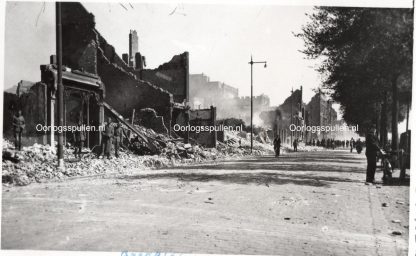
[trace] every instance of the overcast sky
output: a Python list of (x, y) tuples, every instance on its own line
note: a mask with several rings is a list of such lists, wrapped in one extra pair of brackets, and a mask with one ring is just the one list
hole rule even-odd
[[(280, 104), (289, 94), (292, 87), (304, 86), (305, 101), (309, 100), (313, 94), (311, 89), (319, 86), (319, 77), (312, 67), (314, 63), (304, 59), (304, 55), (298, 51), (303, 48), (302, 40), (294, 36), (308, 20), (305, 14), (311, 12), (312, 7), (287, 6), (183, 4), (146, 4), (142, 3), (124, 4), (124, 7), (117, 3), (91, 3), (83, 3), (87, 10), (95, 15), (97, 30), (114, 46), (119, 55), (128, 51), (128, 34), (130, 29), (135, 29), (139, 36), (139, 51), (146, 56), (148, 68), (154, 68), (161, 64), (170, 60), (174, 55), (186, 51), (190, 52), (190, 73), (203, 73), (209, 76), (211, 80), (220, 81), (238, 88), (241, 96), (250, 94), (250, 55), (253, 54), (254, 61), (267, 61), (269, 67), (265, 68), (261, 65), (254, 65), (254, 95), (264, 93), (270, 96), (272, 105)], [(9, 2), (6, 7), (5, 68), (5, 87), (9, 88), (21, 80), (40, 81), (39, 65), (49, 63), (49, 56), (55, 52), (54, 3), (45, 3)]]

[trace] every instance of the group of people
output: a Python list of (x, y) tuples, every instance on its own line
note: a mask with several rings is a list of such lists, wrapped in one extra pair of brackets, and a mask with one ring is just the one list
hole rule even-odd
[[(366, 146), (366, 150), (365, 154), (367, 159), (366, 184), (375, 183), (375, 173), (376, 169), (377, 157), (378, 153), (385, 154), (385, 152), (380, 148), (378, 140), (376, 134), (376, 129), (375, 125), (370, 127), (369, 131), (366, 136), (365, 144)], [(350, 141), (347, 140), (341, 141), (341, 144), (339, 144), (339, 140), (336, 144), (336, 141), (328, 139), (319, 141), (312, 140), (311, 145), (315, 145), (329, 147), (326, 145), (335, 146), (333, 145), (342, 145), (344, 147), (350, 147), (350, 152), (352, 152), (354, 148), (361, 151), (363, 142), (359, 138), (356, 142), (352, 137)], [(280, 156), (281, 142), (280, 136), (276, 136), (273, 142), (276, 157)], [(295, 153), (297, 150), (298, 142), (296, 138), (293, 142), (293, 146)]]
[[(102, 132), (101, 152), (99, 155), (100, 159), (104, 156), (111, 159), (114, 143), (114, 152), (116, 157), (119, 157), (119, 152), (123, 137), (123, 130), (120, 121), (114, 123), (111, 118), (108, 118), (108, 122), (106, 123)], [(25, 120), (22, 114), (22, 110), (18, 110), (13, 117), (13, 129), (15, 149), (20, 151), (22, 148), (22, 135), (25, 128)], [(87, 137), (86, 131), (82, 129), (76, 129), (72, 134), (75, 148), (74, 152), (75, 158), (81, 158), (82, 154), (82, 148), (84, 147)], [(77, 124), (82, 127), (82, 122), (80, 119)]]
[[(275, 154), (276, 157), (280, 156), (281, 142), (280, 135), (276, 136), (273, 142), (273, 143)], [(298, 144), (299, 144), (297, 139), (295, 138), (293, 142), (293, 146), (294, 152), (295, 152), (299, 151), (297, 150)]]
[(334, 149), (338, 147), (346, 148), (350, 148), (351, 152), (357, 145), (362, 143), (359, 138), (356, 142), (352, 137), (351, 140), (337, 140), (328, 138), (326, 139), (322, 138), (324, 139), (318, 140), (320, 139), (313, 139), (308, 142), (306, 142), (306, 145), (313, 146), (319, 146), (327, 148), (331, 148)]
[[(102, 158), (105, 156), (109, 159), (111, 158), (113, 150), (113, 144), (114, 146), (114, 152), (115, 157), (119, 157), (119, 152), (123, 137), (123, 129), (121, 124), (119, 120), (113, 122), (111, 118), (108, 118), (108, 121), (105, 123), (103, 132), (101, 131), (102, 138), (101, 143), (101, 150), (98, 158)], [(87, 136), (85, 131), (81, 130), (82, 131), (75, 131), (74, 134), (75, 150), (74, 152), (75, 156), (81, 158), (81, 150), (84, 145)], [(80, 121), (77, 125), (83, 125)]]
[(116, 123), (113, 123), (112, 119), (109, 117), (107, 122), (104, 127), (104, 131), (102, 131), (101, 154), (100, 152), (99, 158), (101, 158), (105, 156), (109, 159), (111, 158), (112, 154), (112, 147), (114, 143), (114, 145), (115, 157), (119, 157), (119, 152), (123, 137), (123, 129), (121, 124), (119, 120), (118, 119)]
[[(102, 137), (101, 146), (101, 150), (99, 155), (99, 159), (105, 156), (109, 159), (111, 158), (113, 149), (113, 143), (114, 145), (115, 156), (119, 158), (119, 152), (123, 137), (123, 130), (120, 121), (114, 123), (111, 118), (108, 118), (108, 122), (105, 124), (104, 129), (101, 133)], [(73, 137), (75, 149), (74, 152), (75, 157), (81, 158), (82, 153), (82, 149), (84, 146), (87, 136), (86, 131), (81, 129), (73, 132)], [(80, 120), (77, 125), (82, 126), (82, 122)]]
[[(115, 124), (110, 117), (107, 122), (102, 133), (101, 151), (99, 158), (105, 156), (110, 159), (113, 151), (112, 147), (114, 143), (115, 156), (119, 158), (119, 152), (123, 137), (123, 127), (118, 119)], [(367, 164), (366, 184), (375, 183), (374, 178), (376, 169), (377, 155), (378, 153), (385, 154), (383, 150), (380, 148), (376, 133), (376, 127), (372, 125), (365, 139)], [(331, 139), (313, 140), (306, 144), (314, 146), (321, 146), (329, 148), (335, 148), (335, 146), (350, 147), (350, 152), (352, 152), (355, 146), (357, 150), (362, 147), (362, 143), (359, 138), (356, 142), (352, 137), (351, 140), (345, 140), (343, 141)], [(13, 117), (13, 129), (15, 141), (15, 146), (16, 150), (21, 150), (22, 144), (22, 134), (25, 128), (25, 120), (20, 109)], [(77, 131), (74, 132), (75, 156), (81, 158), (82, 149), (84, 145), (87, 136), (84, 130)], [(281, 142), (280, 136), (276, 136), (273, 142), (276, 157), (280, 156)], [(293, 146), (294, 152), (297, 152), (297, 148), (299, 143), (296, 137), (293, 142)], [(83, 125), (80, 120), (77, 125)]]

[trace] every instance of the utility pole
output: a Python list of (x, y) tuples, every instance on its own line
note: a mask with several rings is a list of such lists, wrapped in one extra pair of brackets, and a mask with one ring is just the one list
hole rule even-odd
[[(63, 127), (64, 125), (64, 117), (63, 90), (64, 90), (62, 82), (62, 35), (61, 12), (61, 2), (56, 2), (56, 34), (57, 68), (57, 76), (58, 108), (58, 126)], [(57, 151), (58, 159), (58, 168), (64, 168), (63, 147), (63, 133), (58, 131), (58, 147)]]
[(266, 61), (254, 62), (251, 54), (251, 59), (249, 63), (251, 66), (251, 154), (253, 151), (253, 64), (260, 63), (264, 64), (264, 68), (268, 67), (267, 66), (267, 62)]

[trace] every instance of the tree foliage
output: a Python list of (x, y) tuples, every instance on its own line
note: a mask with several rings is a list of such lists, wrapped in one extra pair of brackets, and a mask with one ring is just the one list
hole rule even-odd
[[(340, 103), (344, 120), (350, 124), (356, 124), (364, 128), (375, 122), (375, 118), (380, 115), (381, 104), (385, 102), (391, 105), (392, 91), (392, 86), (397, 85), (399, 89), (399, 100), (402, 110), (404, 104), (410, 103), (412, 61), (413, 35), (413, 9), (348, 8), (334, 7), (316, 7), (313, 13), (309, 14), (310, 22), (303, 27), (301, 33), (296, 35), (304, 40), (305, 48), (303, 52), (309, 58), (322, 60), (318, 70), (324, 77), (322, 87), (329, 92), (334, 101)], [(399, 120), (403, 120), (404, 115), (399, 115)]]

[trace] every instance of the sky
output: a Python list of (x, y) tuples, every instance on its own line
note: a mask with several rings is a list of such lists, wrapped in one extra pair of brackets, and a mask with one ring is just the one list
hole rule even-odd
[[(321, 81), (319, 73), (314, 70), (319, 63), (313, 60), (308, 60), (304, 54), (300, 52), (304, 47), (302, 39), (295, 37), (293, 33), (299, 33), (309, 19), (305, 14), (314, 12), (312, 6), (298, 6), (223, 4), (180, 4), (160, 3), (156, 4), (136, 3), (129, 4), (109, 3), (90, 3), (82, 3), (95, 16), (96, 28), (116, 50), (120, 56), (128, 51), (128, 36), (130, 28), (136, 30), (139, 37), (139, 51), (146, 56), (147, 68), (154, 68), (169, 60), (175, 55), (186, 51), (190, 52), (190, 74), (203, 73), (209, 76), (212, 81), (220, 81), (239, 89), (239, 96), (246, 96), (250, 94), (250, 55), (254, 61), (267, 61), (267, 69), (260, 64), (254, 66), (254, 95), (267, 94), (274, 106), (281, 104), (290, 94), (292, 88), (297, 89), (303, 85), (303, 101), (307, 103), (314, 94), (312, 89), (319, 87)], [(40, 81), (40, 65), (49, 63), (49, 56), (55, 53), (55, 8), (53, 2), (7, 2), (6, 7), (5, 32), (5, 89), (10, 88), (21, 80)], [(340, 116), (337, 104), (335, 108)]]
[[(169, 60), (175, 55), (186, 51), (190, 52), (190, 73), (203, 73), (209, 76), (212, 81), (220, 81), (239, 89), (240, 96), (250, 95), (250, 55), (256, 61), (267, 61), (267, 69), (260, 65), (254, 65), (253, 79), (254, 83), (254, 94), (258, 95), (263, 93), (269, 95), (272, 105), (278, 105), (289, 95), (292, 88), (304, 87), (304, 101), (307, 102), (313, 95), (312, 89), (320, 85), (319, 74), (312, 68), (316, 63), (307, 59), (299, 50), (303, 49), (303, 41), (292, 34), (301, 32), (301, 26), (307, 23), (308, 19), (305, 14), (312, 12), (312, 7), (295, 6), (192, 4), (156, 4), (134, 3), (121, 5), (117, 3), (90, 3), (83, 3), (87, 10), (95, 15), (96, 27), (109, 43), (113, 45), (119, 55), (128, 51), (128, 36), (130, 28), (136, 30), (139, 36), (139, 51), (145, 56), (149, 68), (154, 68)], [(40, 81), (39, 65), (49, 63), (49, 57), (55, 50), (54, 3), (30, 2), (9, 2), (6, 6), (5, 69), (5, 89), (9, 88), (21, 80)]]

